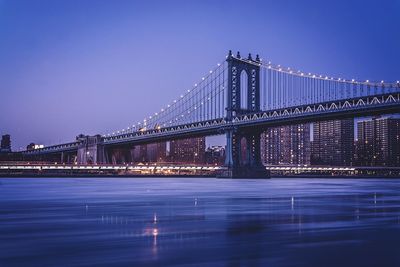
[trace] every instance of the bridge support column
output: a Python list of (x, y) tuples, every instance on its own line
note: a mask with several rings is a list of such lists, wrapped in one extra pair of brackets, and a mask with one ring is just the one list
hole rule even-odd
[(232, 169), (232, 170), (238, 166), (240, 151), (240, 139), (238, 135), (234, 129), (232, 129), (227, 131), (226, 136), (227, 140), (226, 141), (226, 150), (225, 165), (229, 168), (227, 169)]
[[(232, 130), (228, 130), (226, 134), (227, 140), (226, 151), (225, 166), (227, 167), (227, 171), (222, 174), (222, 177), (231, 178), (268, 178), (270, 177), (269, 173), (266, 169), (262, 164), (261, 159), (260, 138), (261, 132), (242, 133)], [(246, 145), (244, 148), (241, 144), (242, 137), (246, 139)], [(241, 153), (243, 149), (245, 149), (245, 153)], [(244, 155), (244, 158), (241, 156)]]

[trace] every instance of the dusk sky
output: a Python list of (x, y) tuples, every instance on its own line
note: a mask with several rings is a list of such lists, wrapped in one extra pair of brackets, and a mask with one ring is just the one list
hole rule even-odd
[(400, 79), (400, 1), (282, 1), (78, 1), (0, 0), (0, 134), (11, 134), (14, 150), (31, 142), (49, 144), (71, 141), (79, 134), (104, 134), (127, 127), (160, 109), (189, 88), (218, 63), (223, 60), (229, 49), (246, 54), (250, 52), (275, 63), (309, 72), (350, 79), (395, 81)]

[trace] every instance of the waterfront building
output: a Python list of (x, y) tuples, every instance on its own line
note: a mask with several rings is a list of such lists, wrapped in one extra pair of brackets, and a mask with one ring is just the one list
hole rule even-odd
[(225, 148), (222, 146), (210, 146), (212, 147), (208, 147), (205, 152), (205, 161), (208, 165), (209, 164), (223, 165), (225, 160)]
[(7, 135), (3, 135), (1, 141), (0, 148), (0, 152), (7, 153), (11, 152), (11, 139), (9, 134), (5, 134)]
[(311, 148), (310, 139), (310, 124), (300, 124), (296, 125), (291, 125), (279, 127), (272, 127), (261, 134), (261, 155), (263, 164), (268, 165), (310, 165), (310, 159)]
[(361, 166), (391, 166), (396, 167), (400, 166), (400, 118), (391, 117), (390, 115), (385, 117), (377, 117), (357, 122), (356, 160), (357, 164)]
[(322, 121), (313, 123), (313, 132), (312, 151), (311, 164), (316, 165), (343, 166), (351, 166), (353, 162), (354, 150), (354, 119), (344, 119), (342, 120), (338, 120)]
[(205, 164), (205, 137), (197, 137), (195, 138), (183, 139), (173, 140), (169, 142), (169, 161), (176, 163), (188, 163)]
[(166, 154), (166, 142), (162, 142), (158, 143), (154, 143), (141, 145), (135, 145), (131, 153), (132, 157), (132, 161), (138, 163), (138, 162), (145, 163), (165, 162), (167, 161)]

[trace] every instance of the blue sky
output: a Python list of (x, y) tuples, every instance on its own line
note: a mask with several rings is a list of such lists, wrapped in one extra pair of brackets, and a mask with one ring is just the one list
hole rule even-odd
[(29, 142), (48, 144), (73, 140), (79, 133), (90, 134), (105, 133), (124, 128), (157, 111), (183, 92), (225, 57), (228, 50), (257, 53), (272, 62), (308, 72), (325, 74), (330, 76), (360, 79), (395, 81), (400, 79), (400, 22), (399, 18), (400, 1), (245, 1), (84, 1), (0, 0), (0, 134), (8, 133), (12, 135), (13, 148), (25, 147)]

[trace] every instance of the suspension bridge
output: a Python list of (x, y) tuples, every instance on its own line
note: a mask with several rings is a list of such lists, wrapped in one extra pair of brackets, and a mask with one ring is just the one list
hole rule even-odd
[[(235, 56), (230, 50), (224, 61), (220, 63), (198, 82), (169, 104), (139, 122), (124, 129), (107, 134), (92, 136), (81, 136), (75, 141), (22, 152), (27, 159), (39, 160), (50, 157), (59, 158), (58, 162), (63, 162), (71, 155), (77, 155), (80, 164), (87, 164), (89, 156), (95, 163), (110, 164), (110, 156), (116, 148), (129, 149), (136, 145), (202, 136), (226, 134), (226, 177), (250, 177), (265, 176), (265, 168), (261, 164), (260, 135), (267, 127), (361, 116), (367, 116), (400, 112), (400, 82), (370, 81), (357, 81), (353, 79), (337, 78), (298, 71), (261, 60), (258, 54), (254, 59), (250, 54), (246, 57), (242, 57), (239, 52)], [(242, 154), (241, 139), (246, 141), (246, 151)]]

